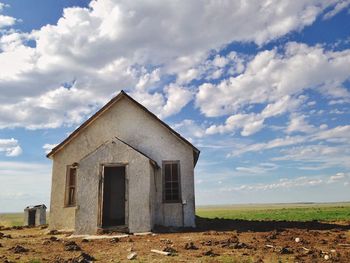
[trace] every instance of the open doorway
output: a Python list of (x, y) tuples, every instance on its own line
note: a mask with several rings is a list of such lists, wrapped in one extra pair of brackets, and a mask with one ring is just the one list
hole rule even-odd
[(28, 225), (31, 226), (35, 226), (36, 210), (34, 209), (30, 210), (29, 211), (28, 218), (29, 216)]
[(105, 166), (104, 169), (103, 192), (103, 199), (102, 222), (102, 227), (107, 227), (122, 226), (126, 224), (125, 219), (125, 200), (126, 202), (125, 193), (125, 166)]

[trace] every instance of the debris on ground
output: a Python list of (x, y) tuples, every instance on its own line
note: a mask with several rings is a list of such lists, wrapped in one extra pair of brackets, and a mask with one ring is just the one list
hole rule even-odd
[(73, 241), (69, 241), (65, 243), (64, 246), (64, 250), (67, 251), (81, 251), (81, 248)]
[(57, 237), (53, 236), (52, 236), (48, 239), (53, 242), (59, 241), (59, 239)]
[(169, 256), (172, 254), (170, 252), (162, 251), (154, 249), (151, 249), (151, 252), (156, 253), (162, 255)]
[(202, 253), (203, 256), (211, 256), (209, 257), (219, 256), (219, 254), (215, 253), (214, 253), (212, 249), (210, 249)]
[(29, 249), (22, 247), (24, 246), (16, 245), (15, 247), (11, 247), (9, 250), (16, 254), (24, 253), (29, 251)]
[(55, 229), (51, 230), (46, 234), (51, 235), (58, 235), (61, 233), (57, 230), (53, 230)]
[(186, 250), (198, 250), (198, 249), (194, 244), (193, 242), (188, 242), (190, 243), (186, 243), (184, 247)]
[(165, 252), (169, 252), (171, 256), (172, 255), (173, 256), (177, 254), (179, 252), (177, 250), (172, 247), (166, 246), (168, 247), (166, 247), (162, 250)]
[(137, 255), (137, 253), (135, 252), (131, 252), (133, 253), (128, 254), (127, 258), (128, 260), (132, 260), (136, 259)]
[(74, 258), (74, 262), (81, 263), (87, 263), (95, 261), (96, 259), (92, 256), (84, 252), (83, 252), (76, 258)]
[(50, 240), (44, 240), (42, 243), (42, 245), (47, 245), (51, 244)]
[(115, 237), (111, 239), (110, 238), (110, 243), (116, 243), (120, 242), (120, 238), (116, 237)]
[(282, 247), (279, 252), (281, 254), (293, 254), (293, 250), (291, 248), (287, 247)]
[[(42, 230), (38, 227), (18, 229), (9, 228), (5, 230), (1, 229), (0, 262), (29, 262), (34, 259), (40, 262), (68, 263), (89, 262), (93, 261), (84, 254), (91, 255), (99, 262), (111, 262), (111, 254), (113, 260), (128, 261), (127, 256), (137, 252), (135, 261), (148, 262), (168, 261), (173, 262), (226, 262), (228, 257), (234, 262), (349, 262), (350, 254), (350, 221), (338, 222), (264, 222), (237, 220), (215, 220), (216, 224), (205, 230), (203, 224), (198, 224), (200, 228), (194, 231), (171, 233), (158, 233), (154, 235), (139, 236), (119, 234), (115, 232), (101, 236), (90, 236), (86, 235), (65, 237), (62, 233), (58, 236), (46, 235), (46, 230)], [(15, 246), (22, 246), (27, 252), (14, 253), (14, 251), (24, 251)], [(163, 253), (151, 252), (152, 248)], [(164, 253), (170, 253), (171, 258), (166, 257)], [(9, 235), (13, 238), (3, 238)], [(300, 238), (299, 243), (294, 240)], [(133, 241), (128, 243), (129, 238)]]

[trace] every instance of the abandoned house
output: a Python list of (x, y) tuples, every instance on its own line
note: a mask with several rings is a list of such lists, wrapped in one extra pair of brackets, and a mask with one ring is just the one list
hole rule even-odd
[(51, 151), (47, 156), (53, 160), (51, 200), (50, 209), (50, 229), (67, 230), (72, 230), (77, 234), (93, 234), (105, 229), (122, 229), (132, 233), (153, 231), (154, 226), (195, 227), (194, 168), (201, 152), (194, 146), (134, 99), (122, 91), (98, 111)]
[(40, 204), (42, 205), (28, 206), (24, 209), (24, 225), (27, 226), (37, 226), (46, 224), (46, 208), (47, 208), (44, 204)]

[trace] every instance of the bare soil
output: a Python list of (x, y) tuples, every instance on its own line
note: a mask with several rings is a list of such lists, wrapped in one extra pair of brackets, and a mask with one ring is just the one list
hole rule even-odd
[[(254, 221), (211, 219), (203, 219), (199, 218), (197, 222), (197, 229), (186, 229), (181, 232), (173, 233), (156, 233), (142, 236), (131, 235), (127, 237), (108, 239), (87, 240), (82, 238), (69, 238), (69, 233), (52, 232), (49, 234), (47, 229), (41, 227), (29, 228), (24, 227), (0, 228), (0, 262), (90, 262), (94, 261), (101, 262), (125, 262), (129, 261), (140, 262), (350, 262), (350, 221), (329, 223), (317, 222)], [(169, 256), (151, 252), (151, 250), (157, 250), (169, 252)]]

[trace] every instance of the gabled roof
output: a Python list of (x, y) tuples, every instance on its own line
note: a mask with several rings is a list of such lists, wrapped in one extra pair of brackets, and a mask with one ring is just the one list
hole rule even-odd
[(114, 143), (117, 141), (118, 141), (130, 148), (136, 152), (142, 155), (147, 158), (154, 167), (158, 168), (160, 167), (157, 162), (150, 157), (149, 156), (138, 149), (132, 146), (119, 138), (115, 136), (112, 140), (109, 140), (103, 143), (97, 147), (79, 160), (78, 163), (85, 159), (89, 156), (102, 148), (102, 147), (108, 145), (106, 144)]
[(141, 104), (128, 95), (122, 90), (118, 95), (113, 98), (92, 116), (87, 120), (73, 132), (64, 140), (50, 151), (47, 155), (48, 158), (52, 157), (56, 153), (60, 150), (82, 131), (85, 128), (99, 117), (106, 111), (122, 98), (126, 98), (148, 114), (151, 117), (155, 119), (171, 133), (193, 149), (194, 165), (196, 165), (199, 157), (200, 151), (193, 145), (187, 140), (174, 130), (171, 127), (161, 120), (154, 114)]

